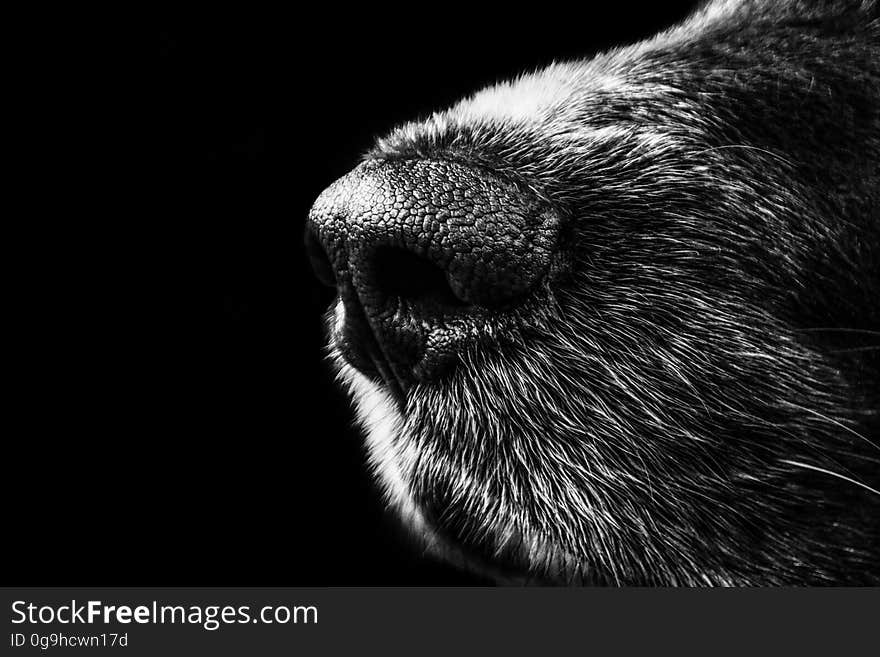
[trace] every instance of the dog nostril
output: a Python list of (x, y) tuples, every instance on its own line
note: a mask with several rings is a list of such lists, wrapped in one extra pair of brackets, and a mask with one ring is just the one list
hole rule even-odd
[(445, 271), (435, 263), (411, 251), (398, 247), (384, 246), (376, 249), (372, 259), (372, 270), (378, 291), (388, 297), (401, 299), (421, 306), (464, 307), (468, 303), (456, 295), (450, 285)]
[(403, 388), (408, 383), (431, 380), (451, 364), (474, 341), (494, 338), (496, 314), (500, 323), (550, 275), (558, 247), (560, 216), (549, 204), (524, 185), (479, 168), (451, 162), (429, 160), (367, 161), (326, 189), (311, 208), (306, 242), (314, 270), (325, 283), (335, 283), (341, 308), (334, 314), (332, 338), (339, 354), (354, 367)]
[(325, 285), (329, 287), (336, 287), (336, 281), (335, 271), (325, 250), (317, 236), (312, 229), (307, 229), (305, 233), (305, 246), (313, 270), (317, 278)]

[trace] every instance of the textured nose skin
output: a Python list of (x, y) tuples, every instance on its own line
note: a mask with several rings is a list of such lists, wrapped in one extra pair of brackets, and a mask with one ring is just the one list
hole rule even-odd
[(390, 367), (399, 383), (426, 378), (429, 373), (423, 364), (451, 357), (448, 346), (461, 340), (440, 339), (451, 331), (467, 329), (467, 320), (518, 302), (542, 279), (549, 267), (558, 239), (558, 218), (551, 208), (526, 187), (501, 179), (484, 170), (444, 161), (410, 160), (364, 163), (326, 189), (314, 204), (308, 222), (316, 270), (331, 271), (344, 305), (344, 317), (336, 337), (345, 356), (357, 367), (389, 377), (382, 369)]

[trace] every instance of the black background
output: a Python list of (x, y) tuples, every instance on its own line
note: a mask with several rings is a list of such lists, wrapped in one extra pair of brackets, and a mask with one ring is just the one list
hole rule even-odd
[(690, 2), (592, 6), (509, 5), (497, 11), (438, 3), (352, 10), (338, 3), (262, 15), (250, 10), (161, 17), (156, 78), (137, 121), (125, 122), (118, 138), (124, 146), (146, 136), (147, 146), (119, 164), (138, 176), (141, 193), (127, 199), (113, 232), (112, 267), (95, 247), (70, 271), (61, 326), (26, 385), (25, 396), (40, 399), (17, 438), (8, 441), (5, 474), (7, 572), (15, 585), (334, 585), (461, 584), (481, 582), (423, 557), (402, 539), (366, 473), (360, 437), (351, 429), (352, 413), (323, 360), (322, 316), (334, 294), (314, 281), (303, 253), (302, 230), (310, 204), (323, 188), (356, 164), (373, 139), (398, 123), (444, 107), (487, 84), (560, 59), (574, 58), (645, 37), (685, 16)]

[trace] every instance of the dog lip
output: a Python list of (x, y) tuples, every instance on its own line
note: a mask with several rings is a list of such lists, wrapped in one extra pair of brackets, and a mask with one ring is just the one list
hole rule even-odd
[(356, 370), (376, 383), (384, 386), (401, 411), (404, 406), (409, 385), (395, 371), (391, 363), (381, 348), (372, 326), (368, 320), (358, 324), (357, 339), (353, 339), (351, 335), (346, 335), (344, 331), (331, 331), (331, 340), (338, 352), (347, 363)]
[(408, 388), (403, 380), (398, 377), (394, 372), (393, 368), (383, 354), (378, 354), (370, 353), (370, 356), (382, 382), (386, 387), (391, 396), (400, 407), (404, 405)]

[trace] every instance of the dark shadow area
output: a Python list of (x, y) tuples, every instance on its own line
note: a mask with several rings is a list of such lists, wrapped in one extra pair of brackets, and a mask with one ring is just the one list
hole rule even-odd
[(9, 584), (148, 585), (349, 585), (462, 584), (482, 582), (425, 558), (404, 540), (370, 480), (347, 399), (338, 391), (324, 357), (322, 316), (334, 295), (312, 275), (303, 244), (304, 221), (311, 203), (324, 187), (353, 167), (374, 138), (400, 122), (441, 108), (488, 83), (561, 59), (576, 57), (647, 36), (683, 17), (690, 3), (649, 3), (645, 9), (611, 2), (599, 16), (567, 15), (566, 10), (538, 5), (491, 15), (446, 5), (351, 11), (342, 5), (274, 15), (253, 12), (163, 17), (158, 49), (155, 104), (121, 141), (143, 132), (158, 135), (151, 153), (131, 153), (152, 194), (126, 203), (152, 208), (147, 219), (118, 218), (114, 259), (138, 258), (136, 281), (120, 270), (97, 266), (98, 287), (83, 283), (65, 321), (65, 338), (37, 384), (45, 405), (34, 418), (36, 439), (15, 443), (5, 476), (14, 538), (6, 541)]

